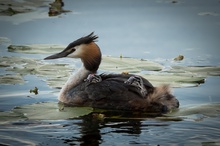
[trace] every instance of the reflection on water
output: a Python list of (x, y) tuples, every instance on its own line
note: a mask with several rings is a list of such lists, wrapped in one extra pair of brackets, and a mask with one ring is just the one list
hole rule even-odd
[[(131, 115), (120, 119), (116, 118), (110, 118), (106, 112), (107, 118), (101, 119), (94, 117), (94, 113), (79, 118), (67, 120), (53, 121), (32, 121), (28, 120), (26, 121), (14, 122), (4, 125), (0, 125), (0, 140), (0, 144), (7, 144), (10, 139), (10, 144), (35, 145), (33, 144), (42, 145), (101, 145), (132, 145), (136, 144), (140, 145), (144, 145), (148, 144), (155, 145), (185, 144), (191, 144), (201, 145), (205, 144), (212, 145), (219, 145), (219, 121), (213, 120), (213, 118), (210, 118), (203, 121), (178, 121), (180, 122), (173, 121), (169, 121), (157, 120), (151, 117), (139, 118), (135, 118)], [(112, 115), (113, 113), (109, 114)]]

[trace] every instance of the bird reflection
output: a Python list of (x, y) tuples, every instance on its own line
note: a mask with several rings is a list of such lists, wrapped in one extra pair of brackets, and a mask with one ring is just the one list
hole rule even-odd
[[(79, 129), (79, 135), (75, 135), (71, 138), (67, 139), (63, 139), (65, 144), (74, 145), (81, 143), (79, 144), (83, 146), (86, 145), (95, 146), (101, 144), (102, 140), (101, 138), (100, 127), (101, 129), (100, 123), (101, 121), (99, 119), (95, 118), (93, 118), (93, 114), (91, 114), (81, 117), (82, 122), (78, 123), (76, 123), (77, 127), (81, 127)], [(72, 130), (71, 127), (70, 129)]]
[[(74, 123), (79, 127), (79, 133), (81, 134), (75, 135), (69, 139), (63, 139), (65, 144), (66, 143), (72, 145), (79, 144), (83, 146), (86, 145), (96, 146), (97, 145), (102, 144), (103, 141), (102, 136), (111, 134), (114, 135), (114, 133), (120, 134), (137, 135), (137, 136), (141, 134), (142, 128), (143, 127), (142, 122), (143, 119), (141, 118), (143, 115), (135, 114), (134, 116), (131, 112), (113, 111), (106, 111), (108, 112), (104, 112), (105, 117), (101, 118), (96, 115), (100, 114), (94, 112), (80, 118), (82, 121), (78, 123)], [(147, 117), (152, 117), (152, 115), (151, 115)], [(146, 119), (146, 114), (145, 116)], [(117, 118), (120, 117), (122, 118)]]

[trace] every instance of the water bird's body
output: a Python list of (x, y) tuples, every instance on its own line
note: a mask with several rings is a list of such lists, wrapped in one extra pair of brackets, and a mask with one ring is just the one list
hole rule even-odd
[(44, 59), (54, 59), (63, 57), (76, 58), (80, 58), (82, 62), (81, 68), (72, 75), (61, 89), (58, 99), (65, 104), (72, 106), (89, 106), (99, 108), (121, 110), (143, 111), (154, 112), (158, 112), (163, 113), (179, 107), (179, 103), (177, 99), (171, 94), (169, 85), (162, 85), (158, 87), (154, 87), (149, 81), (139, 76), (130, 74), (105, 74), (97, 75), (96, 73), (98, 69), (101, 62), (101, 52), (98, 46), (95, 41), (98, 37), (92, 34), (81, 38), (71, 43), (61, 52), (50, 56)]

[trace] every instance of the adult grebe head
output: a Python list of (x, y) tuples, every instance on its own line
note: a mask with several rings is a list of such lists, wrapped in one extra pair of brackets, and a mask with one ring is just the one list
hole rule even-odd
[(98, 36), (92, 34), (94, 34), (93, 32), (87, 36), (81, 38), (69, 44), (62, 52), (46, 57), (45, 60), (61, 58), (65, 57), (72, 58), (80, 58), (82, 61), (84, 66), (88, 71), (95, 72), (97, 71), (101, 62), (101, 52), (98, 46), (95, 42), (98, 37)]

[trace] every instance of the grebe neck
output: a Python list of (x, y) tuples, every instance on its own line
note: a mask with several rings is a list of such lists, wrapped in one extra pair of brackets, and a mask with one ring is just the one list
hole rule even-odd
[(68, 91), (69, 91), (73, 88), (80, 84), (82, 82), (87, 78), (89, 74), (94, 73), (86, 69), (84, 65), (82, 65), (81, 68), (80, 68), (71, 75), (65, 84), (62, 88), (59, 95), (58, 99), (61, 101), (63, 101), (63, 99), (65, 99), (69, 96), (70, 96)]
[(81, 60), (83, 64), (86, 69), (92, 72), (96, 72), (98, 69), (101, 62), (102, 57), (101, 52), (98, 46), (94, 43), (91, 43), (85, 47), (86, 48), (87, 46), (89, 51), (84, 52), (82, 56), (81, 55)]

